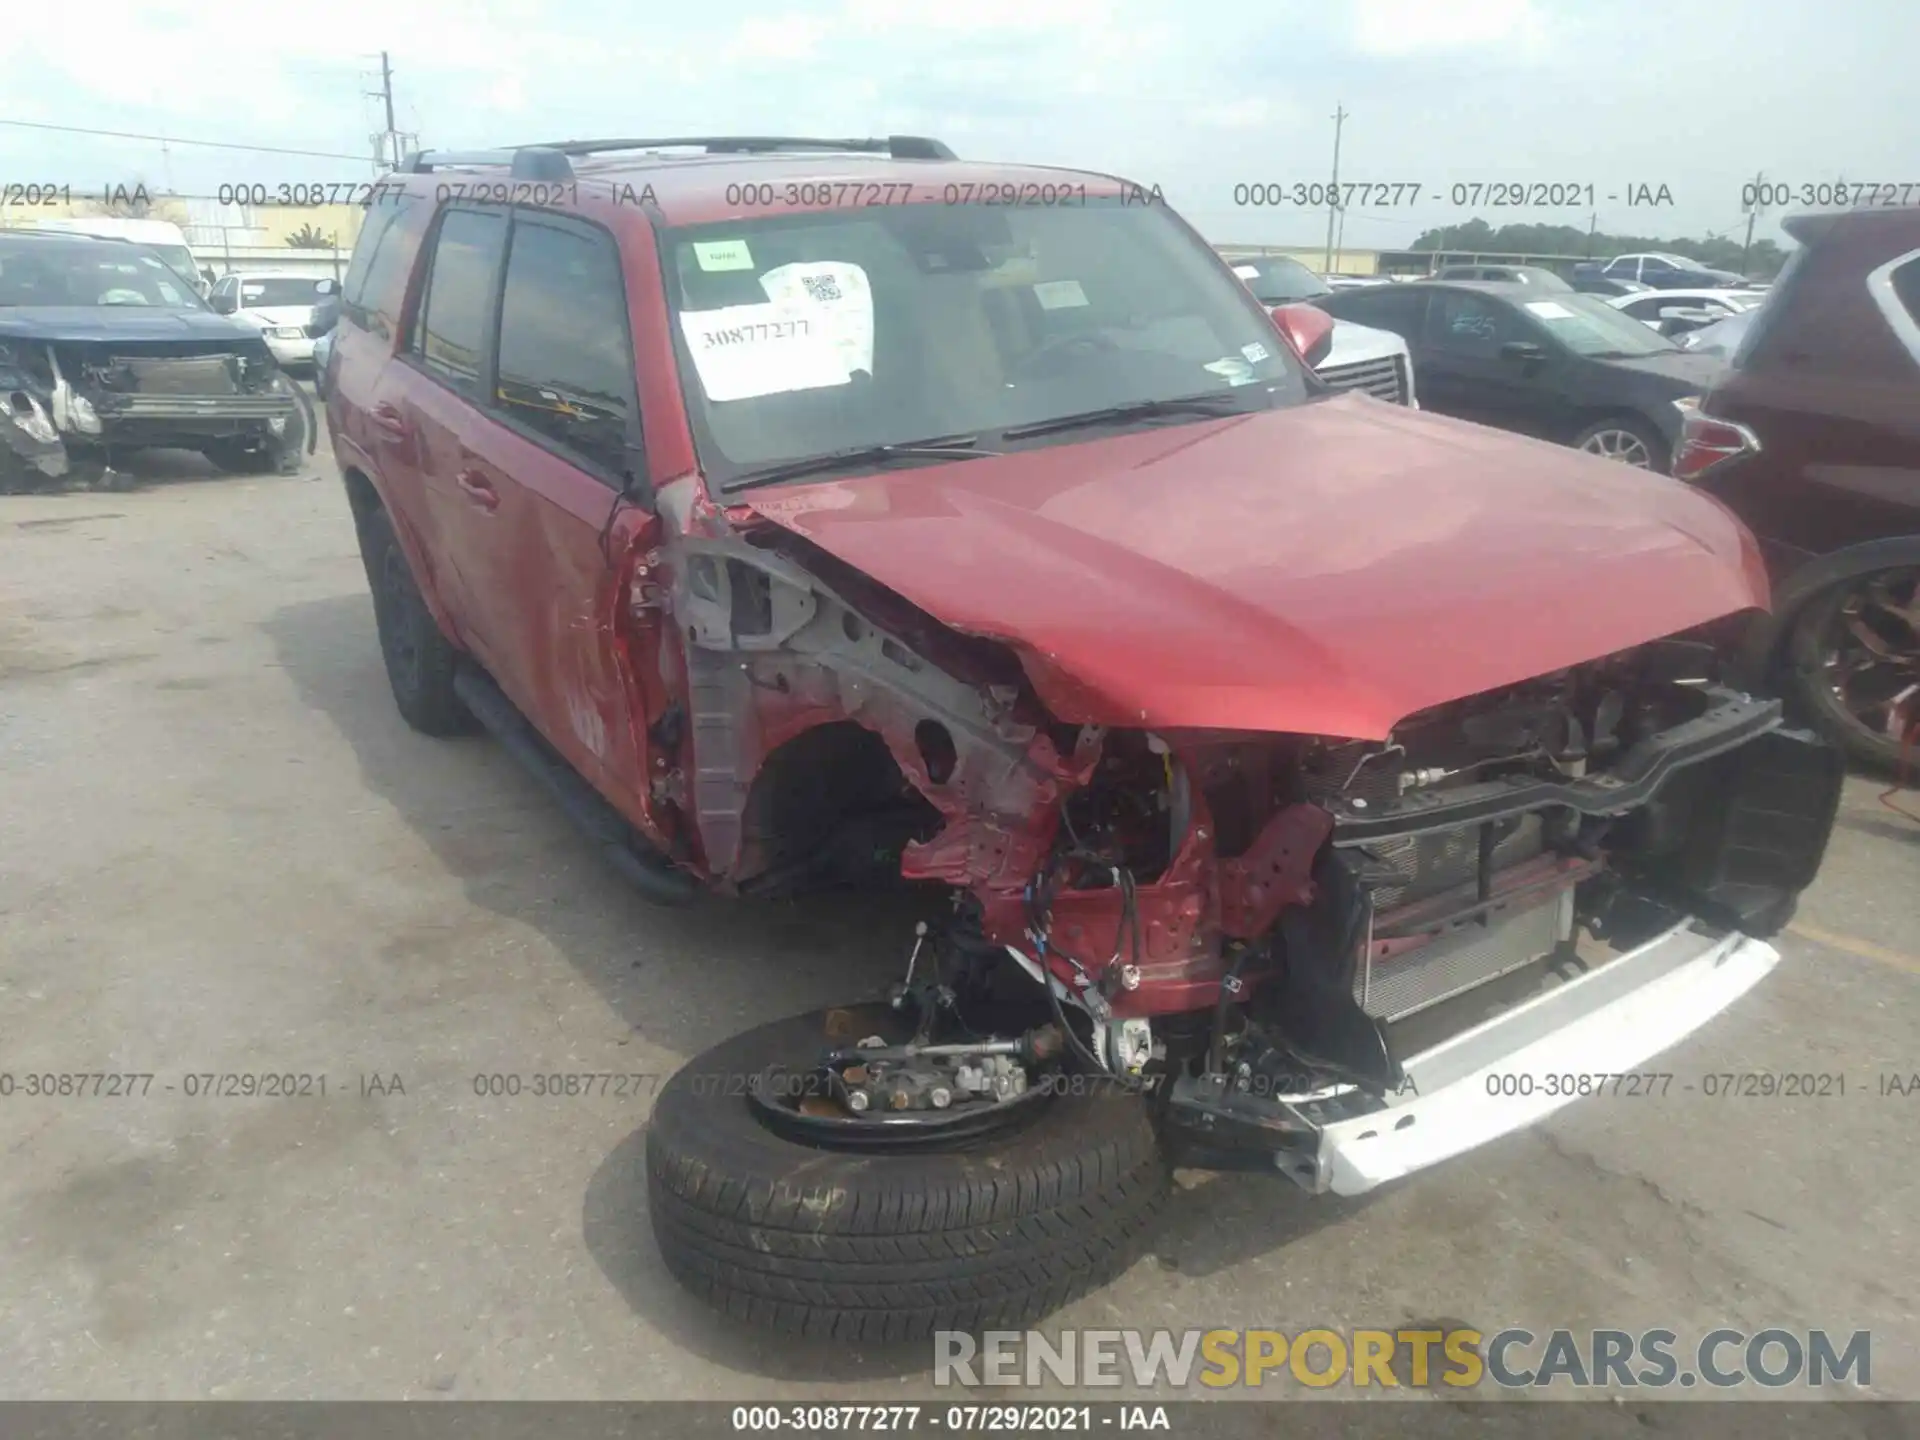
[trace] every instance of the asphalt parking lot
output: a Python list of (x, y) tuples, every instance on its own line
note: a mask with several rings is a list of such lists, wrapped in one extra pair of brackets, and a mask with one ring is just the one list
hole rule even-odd
[[(648, 1233), (641, 1159), (647, 1099), (482, 1097), (474, 1077), (564, 1071), (662, 1074), (723, 1036), (765, 1018), (875, 992), (900, 971), (909, 937), (903, 918), (867, 901), (653, 910), (599, 866), (534, 784), (486, 739), (434, 742), (408, 731), (390, 702), (343, 494), (323, 455), (302, 479), (218, 480), (184, 457), (135, 492), (0, 498), (0, 1071), (152, 1073), (144, 1095), (0, 1099), (0, 1393), (9, 1398), (906, 1398), (930, 1391), (927, 1355), (783, 1345), (710, 1314), (669, 1281)], [(1119, 1282), (1047, 1322), (1053, 1326), (1396, 1326), (1415, 1319), (1533, 1327), (1871, 1329), (1875, 1394), (1920, 1399), (1920, 1168), (1913, 1151), (1920, 1097), (1880, 1093), (1883, 1076), (1920, 1073), (1920, 825), (1892, 813), (1856, 778), (1827, 865), (1768, 982), (1663, 1063), (1683, 1081), (1712, 1071), (1844, 1073), (1844, 1098), (1596, 1098), (1472, 1156), (1357, 1202), (1309, 1199), (1279, 1179), (1192, 1176), (1154, 1250)], [(233, 1072), (326, 1076), (327, 1094), (275, 1100), (186, 1094), (187, 1075)]]

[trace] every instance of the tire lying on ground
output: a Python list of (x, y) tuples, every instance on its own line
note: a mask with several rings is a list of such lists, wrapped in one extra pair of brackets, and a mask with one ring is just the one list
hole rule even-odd
[(652, 1228), (668, 1269), (679, 1281), (731, 1316), (791, 1333), (859, 1341), (911, 1340), (945, 1329), (1019, 1328), (1116, 1277), (1133, 1261), (1169, 1194), (1170, 1179), (1144, 1100), (1107, 1085), (1066, 1088), (1033, 1101), (1026, 1123), (942, 1152), (859, 1152), (814, 1148), (768, 1129), (744, 1093), (751, 1079), (776, 1058), (794, 1063), (880, 1029), (887, 1006), (795, 1016), (734, 1037), (690, 1061), (662, 1088), (645, 1143)]

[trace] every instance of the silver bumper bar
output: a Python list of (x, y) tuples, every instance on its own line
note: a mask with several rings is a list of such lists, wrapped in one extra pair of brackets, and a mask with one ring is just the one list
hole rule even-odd
[(293, 395), (247, 395), (199, 396), (154, 394), (116, 396), (111, 402), (96, 407), (104, 422), (127, 419), (266, 419), (292, 416), (300, 411), (300, 401)]
[(1702, 932), (1691, 920), (1594, 969), (1403, 1062), (1409, 1083), (1380, 1110), (1320, 1126), (1317, 1147), (1283, 1168), (1308, 1190), (1354, 1196), (1520, 1129), (1580, 1097), (1580, 1076), (1607, 1077), (1629, 1073), (1706, 1023), (1762, 978), (1781, 958), (1773, 946), (1737, 933), (1717, 937)]

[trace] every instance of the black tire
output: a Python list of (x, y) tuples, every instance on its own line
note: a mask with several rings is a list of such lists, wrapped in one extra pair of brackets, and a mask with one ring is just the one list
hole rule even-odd
[[(774, 1058), (816, 1055), (826, 1043), (828, 1011), (781, 1020), (734, 1037), (690, 1061), (663, 1088), (653, 1111), (646, 1144), (650, 1220), (667, 1268), (681, 1283), (731, 1316), (793, 1334), (863, 1342), (910, 1341), (944, 1329), (1020, 1328), (1116, 1277), (1131, 1263), (1170, 1194), (1170, 1175), (1143, 1099), (1104, 1084), (1042, 1097), (1026, 1124), (942, 1153), (853, 1153), (813, 1148), (773, 1133), (758, 1118), (743, 1086)], [(834, 1034), (843, 1037), (881, 1027), (887, 1006), (852, 1007)]]
[(1826, 668), (1829, 639), (1841, 609), (1856, 592), (1880, 575), (1914, 570), (1911, 564), (1849, 577), (1816, 593), (1794, 614), (1783, 652), (1784, 679), (1790, 700), (1802, 716), (1857, 763), (1881, 771), (1894, 771), (1901, 763), (1901, 746), (1893, 736), (1869, 726), (1853, 713), (1833, 689)]
[[(1601, 454), (1595, 447), (1606, 443), (1609, 435), (1626, 436), (1639, 445), (1647, 457), (1644, 468), (1668, 475), (1671, 467), (1671, 453), (1666, 441), (1656, 428), (1643, 418), (1630, 415), (1620, 415), (1607, 418), (1585, 428), (1570, 442), (1573, 448)], [(1603, 458), (1621, 459), (1618, 455), (1605, 454)]]
[(360, 544), (374, 602), (376, 625), (383, 657), (397, 708), (412, 728), (432, 737), (466, 734), (473, 729), (473, 718), (454, 690), (454, 676), (460, 652), (446, 639), (420, 594), (408, 561), (385, 510), (377, 507), (367, 513), (360, 526)]

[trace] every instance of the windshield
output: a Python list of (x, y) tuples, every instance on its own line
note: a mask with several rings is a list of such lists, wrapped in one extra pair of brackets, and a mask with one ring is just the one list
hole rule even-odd
[(1676, 350), (1674, 343), (1640, 321), (1594, 297), (1577, 293), (1556, 294), (1551, 300), (1525, 301), (1522, 308), (1557, 340), (1573, 351), (1584, 356), (1615, 355), (1640, 356)]
[(311, 306), (322, 298), (316, 290), (320, 279), (300, 277), (256, 277), (242, 276), (240, 280), (239, 304), (241, 308), (262, 308), (286, 306)]
[(205, 308), (189, 282), (147, 247), (102, 242), (37, 239), (0, 244), (0, 307), (116, 305)]
[(1317, 275), (1298, 261), (1284, 257), (1233, 262), (1234, 273), (1243, 279), (1257, 299), (1268, 306), (1313, 299), (1332, 293), (1331, 288)]
[[(993, 432), (1119, 405), (1221, 392), (1252, 409), (1299, 402), (1308, 392), (1300, 367), (1261, 307), (1221, 261), (1159, 205), (1095, 199), (1082, 206), (1018, 207), (915, 204), (761, 218), (666, 231), (662, 248), (684, 390), (705, 469), (722, 484), (742, 470), (834, 451)], [(1063, 431), (1017, 444), (1059, 443), (1086, 432)]]

